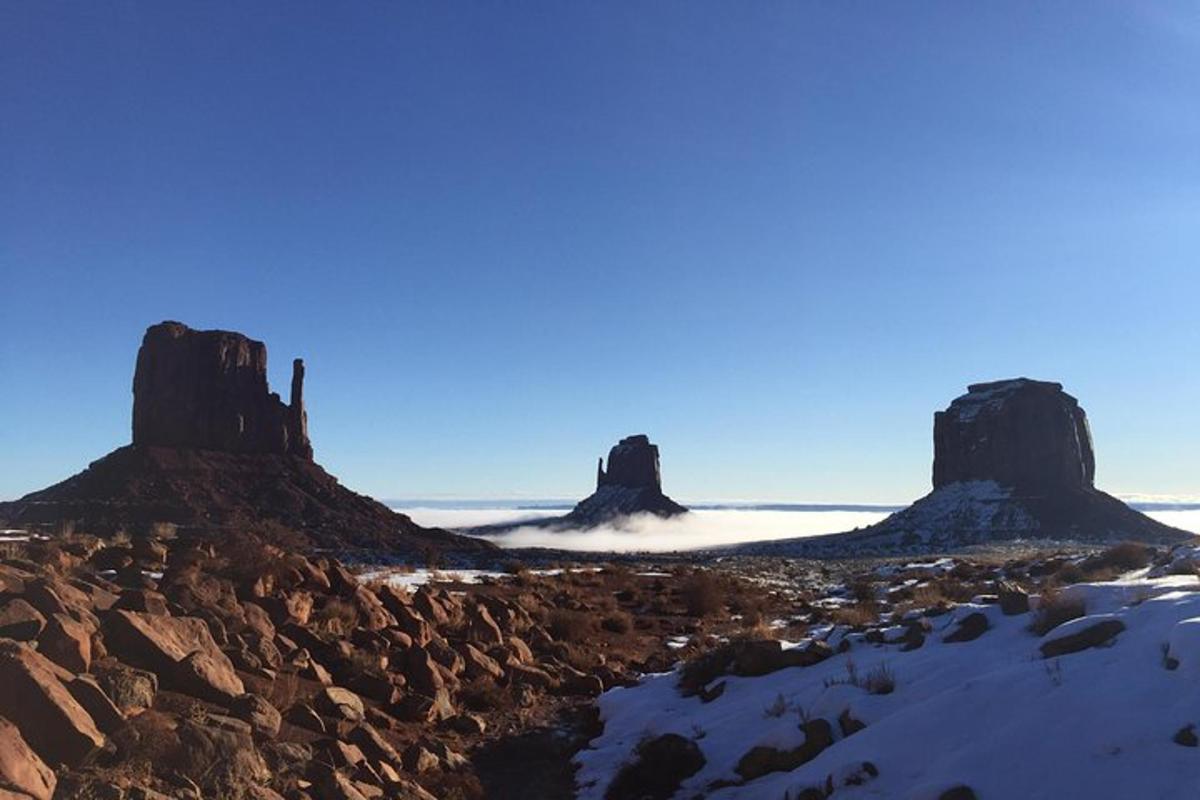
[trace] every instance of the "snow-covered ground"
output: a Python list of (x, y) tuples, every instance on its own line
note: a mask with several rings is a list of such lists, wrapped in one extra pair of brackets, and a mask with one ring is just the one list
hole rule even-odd
[[(359, 579), (365, 583), (383, 582), (399, 588), (413, 589), (429, 583), (454, 582), (468, 584), (474, 584), (486, 579), (496, 579), (506, 576), (505, 572), (471, 569), (448, 569), (444, 570), (416, 569), (399, 570), (395, 568), (381, 568), (365, 571), (359, 574)], [(563, 573), (561, 569), (529, 570), (534, 575), (555, 575)], [(592, 571), (600, 569), (599, 567), (580, 567), (573, 571)]]
[[(790, 667), (761, 677), (723, 677), (725, 692), (709, 703), (679, 695), (676, 673), (650, 676), (635, 688), (610, 690), (599, 699), (605, 731), (577, 756), (579, 800), (601, 800), (610, 781), (643, 739), (673, 732), (696, 742), (707, 763), (683, 783), (675, 797), (780, 799), (831, 780), (834, 800), (862, 798), (933, 800), (952, 786), (968, 785), (978, 798), (1118, 798), (1122, 800), (1200, 797), (1200, 750), (1172, 741), (1188, 725), (1200, 726), (1200, 584), (1195, 576), (1140, 577), (1138, 572), (1120, 582), (1071, 586), (1063, 593), (1085, 601), (1087, 617), (1066, 623), (1040, 637), (1029, 631), (1031, 612), (1007, 617), (997, 605), (964, 605), (932, 621), (934, 629), (921, 648), (901, 653), (898, 646), (866, 643), (861, 634), (850, 634), (851, 649), (812, 667)], [(829, 719), (836, 741), (810, 761), (789, 772), (772, 772), (740, 785), (710, 788), (715, 781), (741, 782), (735, 765), (752, 747), (763, 745), (785, 750), (804, 744), (800, 719)], [(1038, 646), (1113, 618), (1126, 628), (1108, 645), (1044, 660)], [(985, 615), (991, 627), (973, 642), (944, 643), (942, 637), (973, 612)], [(853, 670), (862, 677), (884, 666), (894, 675), (894, 691), (875, 695), (846, 681)], [(867, 727), (844, 737), (836, 720), (846, 711)], [(824, 631), (836, 649), (846, 630)], [(844, 785), (851, 773), (864, 780), (860, 785)], [(864, 761), (878, 770), (875, 776), (863, 771)]]
[[(740, 508), (695, 510), (680, 517), (665, 519), (644, 515), (630, 519), (618, 526), (608, 525), (583, 531), (561, 532), (533, 527), (521, 527), (488, 538), (503, 547), (539, 547), (596, 552), (665, 552), (713, 547), (757, 541), (770, 541), (846, 531), (877, 523), (889, 514), (881, 510), (767, 510)], [(458, 529), (559, 515), (569, 509), (535, 510), (509, 508), (397, 506), (421, 525)], [(1149, 516), (1170, 525), (1200, 533), (1200, 510), (1149, 511)], [(992, 505), (981, 503), (965, 504), (968, 510), (983, 515), (994, 513)]]

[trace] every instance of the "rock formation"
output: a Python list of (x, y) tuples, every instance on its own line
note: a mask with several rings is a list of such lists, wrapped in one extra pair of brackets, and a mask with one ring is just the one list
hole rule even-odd
[(266, 385), (266, 346), (241, 334), (227, 331), (197, 331), (175, 321), (149, 327), (138, 354), (134, 381), (133, 444), (119, 448), (63, 482), (9, 503), (0, 503), (0, 520), (13, 526), (66, 524), (93, 534), (146, 530), (166, 522), (188, 534), (240, 530), (281, 537), (323, 548), (364, 548), (397, 554), (485, 555), (496, 550), (490, 544), (436, 529), (424, 529), (375, 500), (348, 490), (312, 460), (303, 395), (304, 364), (294, 360), (290, 402), (286, 406)]
[(661, 492), (661, 479), (658, 448), (643, 433), (626, 437), (610, 449), (608, 459), (608, 469), (605, 470), (603, 458), (598, 461), (597, 489), (607, 486), (618, 486), (632, 488), (647, 488)]
[(1104, 542), (1135, 540), (1156, 543), (1174, 543), (1194, 538), (1192, 534), (1159, 523), (1094, 487), (1095, 461), (1086, 414), (1074, 397), (1064, 392), (1060, 384), (1019, 378), (975, 385), (934, 416), (933, 491), (910, 506), (861, 531), (749, 546), (753, 551), (811, 555), (859, 552), (929, 551), (1000, 540), (1029, 539)]
[(284, 406), (278, 394), (270, 392), (267, 380), (267, 354), (265, 345), (239, 333), (217, 330), (199, 332), (177, 322), (164, 322), (148, 328), (138, 353), (133, 388), (133, 445), (138, 446), (158, 446), (249, 453), (291, 454), (311, 460), (312, 453), (302, 395), (304, 372), (303, 360), (294, 360), (290, 403)]
[(967, 393), (954, 400), (946, 410), (935, 413), (933, 484), (935, 489), (957, 482), (990, 479), (1004, 486), (1040, 491), (1092, 489), (1095, 465), (1087, 416), (1074, 397), (1062, 391), (1062, 384), (1021, 379), (970, 385)]
[(662, 493), (658, 447), (650, 442), (646, 434), (627, 436), (609, 450), (607, 470), (602, 458), (598, 466), (596, 491), (578, 504), (563, 520), (570, 526), (593, 525), (613, 518), (646, 512), (664, 518), (684, 513), (688, 510)]

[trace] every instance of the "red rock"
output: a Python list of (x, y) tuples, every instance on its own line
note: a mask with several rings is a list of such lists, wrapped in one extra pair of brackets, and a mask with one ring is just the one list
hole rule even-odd
[(35, 608), (22, 598), (12, 598), (0, 608), (0, 637), (8, 638), (20, 641), (30, 641), (38, 637), (46, 625), (46, 618), (44, 614)]
[(151, 670), (183, 691), (216, 702), (228, 702), (245, 691), (229, 659), (217, 646), (205, 621), (192, 617), (163, 617), (123, 610), (114, 610), (107, 616), (104, 629), (106, 642), (110, 650), (124, 661)]
[(498, 662), (468, 643), (460, 645), (460, 652), (464, 659), (466, 676), (470, 679), (474, 679), (485, 676), (498, 680), (503, 677), (503, 670)]
[(78, 675), (66, 685), (68, 690), (75, 699), (88, 713), (101, 731), (111, 735), (125, 724), (125, 715), (107, 695), (92, 675)]
[(435, 662), (430, 654), (422, 648), (415, 647), (407, 652), (404, 674), (408, 685), (421, 694), (432, 696), (445, 686), (445, 681)]
[(73, 697), (60, 680), (61, 670), (27, 646), (9, 642), (0, 642), (0, 685), (5, 689), (0, 694), (0, 714), (14, 723), (20, 730), (23, 737), (44, 760), (54, 764), (77, 765), (104, 744), (104, 737), (89, 714)]
[(472, 641), (478, 642), (490, 647), (490, 646), (504, 643), (504, 636), (498, 625), (493, 619), (487, 609), (481, 605), (475, 605), (468, 611), (469, 627), (469, 635)]
[(147, 589), (130, 589), (123, 592), (112, 607), (122, 609), (147, 613), (160, 616), (170, 615), (165, 596), (159, 592)]
[(34, 800), (51, 800), (57, 784), (57, 780), (53, 772), (29, 746), (16, 726), (0, 717), (0, 786), (21, 794), (12, 797), (28, 797)]
[(212, 653), (198, 650), (189, 654), (176, 664), (172, 671), (172, 683), (182, 691), (193, 696), (220, 704), (228, 704), (245, 692), (243, 683), (236, 673), (230, 660), (221, 653)]
[(332, 686), (325, 688), (316, 695), (315, 702), (317, 709), (336, 717), (356, 722), (362, 721), (365, 715), (365, 709), (361, 699), (351, 691), (340, 687)]
[(55, 614), (48, 622), (38, 640), (39, 652), (69, 671), (76, 673), (84, 673), (90, 669), (92, 654), (91, 635), (84, 625), (63, 614)]

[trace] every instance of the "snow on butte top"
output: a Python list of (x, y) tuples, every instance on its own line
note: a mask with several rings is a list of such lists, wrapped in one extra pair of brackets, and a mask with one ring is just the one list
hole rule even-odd
[(985, 383), (972, 384), (968, 386), (968, 393), (958, 397), (951, 403), (950, 408), (960, 422), (970, 422), (984, 409), (997, 410), (1007, 398), (1020, 389), (1028, 387), (1041, 387), (1056, 392), (1062, 392), (1062, 384), (1055, 382), (1039, 381), (1022, 377)]

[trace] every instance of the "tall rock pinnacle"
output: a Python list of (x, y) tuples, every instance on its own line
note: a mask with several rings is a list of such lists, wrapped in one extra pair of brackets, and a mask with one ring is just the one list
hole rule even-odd
[(275, 393), (270, 392), (267, 382), (267, 356), (265, 344), (238, 333), (218, 330), (197, 331), (177, 322), (165, 322), (149, 327), (139, 350), (133, 386), (133, 444), (244, 453), (288, 454), (311, 460), (313, 453), (308, 437), (303, 397), (304, 363), (299, 359), (294, 360), (290, 405), (285, 405)]

